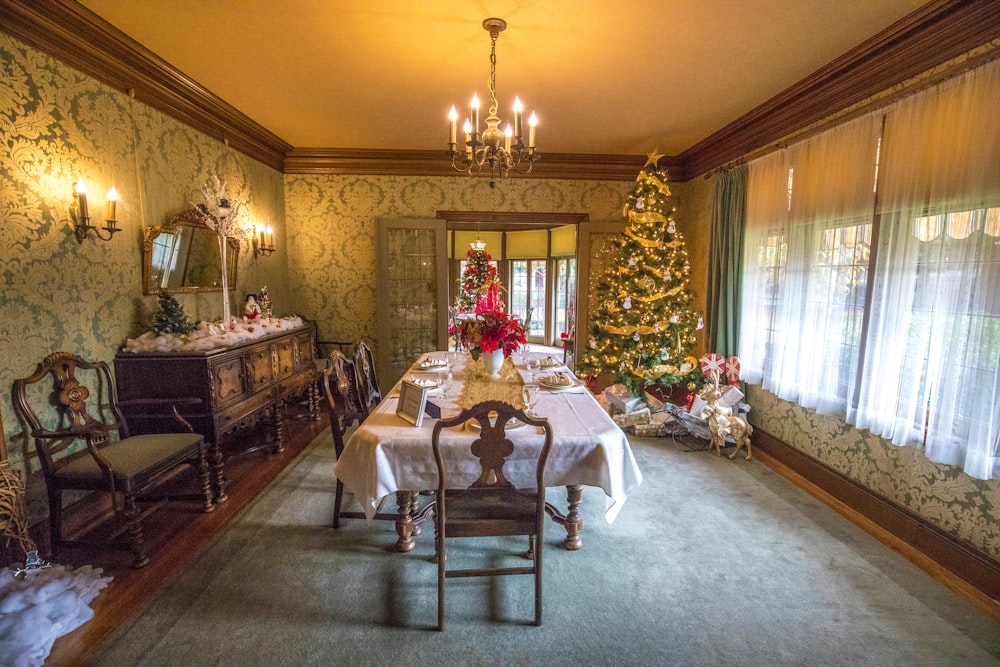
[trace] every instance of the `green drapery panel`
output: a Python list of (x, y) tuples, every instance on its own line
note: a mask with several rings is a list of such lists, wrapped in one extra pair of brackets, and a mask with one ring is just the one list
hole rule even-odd
[(710, 243), (707, 304), (706, 341), (707, 351), (730, 356), (738, 354), (744, 235), (746, 222), (747, 165), (738, 165), (719, 174), (716, 181)]

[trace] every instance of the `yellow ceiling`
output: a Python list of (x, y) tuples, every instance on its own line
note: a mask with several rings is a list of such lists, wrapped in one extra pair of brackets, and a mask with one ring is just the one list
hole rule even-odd
[(540, 152), (639, 155), (656, 147), (670, 155), (677, 155), (920, 7), (922, 0), (439, 0), (81, 0), (85, 6), (294, 147), (444, 150), (447, 139), (447, 111), (452, 103), (462, 110), (475, 90), (486, 99), (490, 41), (481, 21), (496, 15), (509, 23), (497, 42), (497, 90), (502, 118), (517, 94), (539, 117), (538, 141)]

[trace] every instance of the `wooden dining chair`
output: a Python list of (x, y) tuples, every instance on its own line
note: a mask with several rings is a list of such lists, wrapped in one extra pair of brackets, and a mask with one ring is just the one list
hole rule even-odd
[[(108, 365), (104, 361), (90, 362), (68, 352), (56, 352), (43, 359), (30, 377), (14, 380), (13, 403), (16, 413), (27, 426), (33, 439), (47, 487), (51, 544), (54, 560), (58, 560), (61, 548), (74, 542), (63, 537), (63, 490), (105, 491), (109, 493), (113, 509), (121, 524), (112, 539), (127, 531), (134, 567), (142, 567), (150, 562), (145, 545), (142, 523), (144, 517), (169, 497), (159, 494), (159, 487), (182, 466), (191, 465), (198, 470), (201, 494), (197, 494), (204, 512), (214, 511), (207, 446), (202, 435), (194, 433), (177, 409), (177, 404), (192, 402), (172, 399), (152, 399), (137, 401), (118, 401), (115, 382)], [(170, 406), (182, 432), (131, 435), (121, 409), (123, 405)], [(53, 382), (49, 389), (43, 381), (50, 375)], [(140, 511), (139, 504), (152, 503)]]
[[(542, 625), (542, 547), (545, 507), (544, 471), (553, 443), (552, 431), (547, 419), (530, 417), (510, 404), (498, 401), (485, 401), (463, 411), (453, 418), (439, 420), (433, 429), (432, 446), (439, 476), (434, 513), (436, 533), (436, 558), (438, 566), (438, 630), (445, 630), (445, 583), (448, 578), (460, 577), (529, 574), (534, 576), (535, 602), (534, 625)], [(531, 566), (482, 568), (447, 568), (446, 539), (464, 537), (505, 536), (528, 535), (529, 547), (526, 556), (532, 560)], [(504, 430), (513, 419), (541, 429), (545, 439), (534, 460), (534, 488), (517, 488), (507, 479), (504, 466), (517, 449)], [(469, 421), (478, 426), (479, 435), (469, 446), (469, 450), (479, 461), (479, 477), (469, 488), (451, 488), (447, 473), (451, 446), (443, 446), (440, 439), (443, 429), (464, 425)], [(522, 463), (526, 456), (520, 455), (516, 459)]]
[[(335, 349), (328, 354), (322, 376), (322, 384), (325, 403), (329, 411), (330, 425), (335, 447), (335, 456), (339, 460), (345, 445), (345, 435), (352, 426), (364, 420), (368, 414), (368, 409), (362, 402), (358, 381), (353, 362), (339, 350)], [(365, 518), (362, 512), (342, 512), (344, 486), (339, 478), (336, 483), (333, 528), (339, 528), (341, 518)]]
[(376, 374), (373, 354), (371, 348), (363, 340), (359, 340), (355, 345), (353, 360), (363, 403), (368, 411), (382, 400), (382, 393), (379, 386)]

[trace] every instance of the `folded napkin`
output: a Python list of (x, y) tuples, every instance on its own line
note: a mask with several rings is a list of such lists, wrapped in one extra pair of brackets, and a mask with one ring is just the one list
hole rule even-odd
[(428, 358), (418, 364), (419, 367), (423, 369), (435, 368), (439, 368), (447, 366), (447, 362), (442, 359)]
[(411, 375), (409, 381), (419, 386), (427, 388), (432, 388), (437, 387), (439, 383), (435, 380), (429, 379), (417, 378)]

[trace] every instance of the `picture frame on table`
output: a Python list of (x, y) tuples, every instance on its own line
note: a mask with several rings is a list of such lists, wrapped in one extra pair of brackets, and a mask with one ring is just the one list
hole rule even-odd
[(399, 397), (396, 410), (396, 414), (408, 422), (419, 428), (422, 423), (428, 396), (429, 390), (413, 382), (404, 379), (401, 383)]

